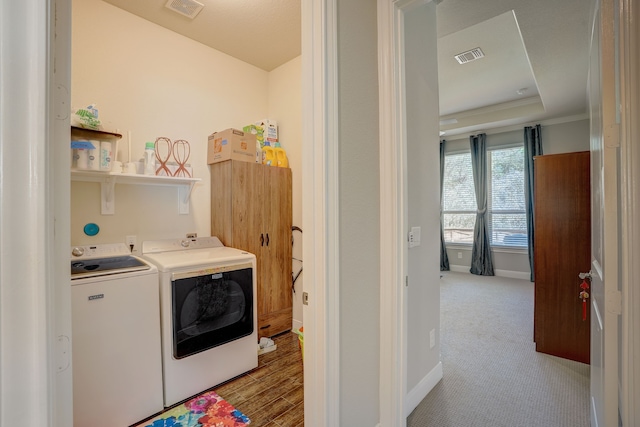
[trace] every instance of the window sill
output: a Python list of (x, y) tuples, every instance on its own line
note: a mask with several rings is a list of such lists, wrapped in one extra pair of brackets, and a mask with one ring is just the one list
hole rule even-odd
[[(524, 247), (495, 246), (491, 246), (492, 252), (503, 253), (524, 254), (528, 254), (528, 248)], [(457, 250), (463, 250), (472, 251), (472, 244), (462, 243), (445, 243), (446, 249)]]

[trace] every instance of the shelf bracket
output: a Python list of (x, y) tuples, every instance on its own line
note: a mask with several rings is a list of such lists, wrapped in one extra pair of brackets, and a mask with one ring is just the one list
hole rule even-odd
[(193, 188), (196, 182), (192, 182), (185, 185), (180, 185), (178, 188), (178, 192), (179, 214), (190, 214), (190, 196)]
[(100, 182), (101, 190), (101, 215), (115, 215), (115, 198), (114, 191), (115, 193), (116, 176), (109, 176)]

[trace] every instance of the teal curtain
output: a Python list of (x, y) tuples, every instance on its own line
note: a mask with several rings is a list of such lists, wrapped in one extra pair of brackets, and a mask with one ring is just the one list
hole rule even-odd
[(445, 147), (446, 141), (442, 140), (440, 143), (440, 234), (441, 238), (440, 261), (440, 271), (449, 271), (450, 269), (448, 257), (446, 249), (445, 241), (444, 237), (443, 212), (442, 214), (443, 206), (443, 182), (444, 178), (445, 156)]
[(524, 132), (525, 192), (525, 204), (527, 224), (528, 244), (528, 254), (531, 273), (530, 280), (533, 282), (535, 278), (534, 271), (534, 242), (535, 238), (534, 227), (534, 164), (533, 157), (543, 154), (541, 136), (541, 127), (539, 124), (534, 127), (525, 127)]
[(472, 167), (477, 206), (477, 211), (474, 232), (474, 240), (472, 250), (472, 255), (470, 273), (478, 275), (493, 276), (494, 272), (486, 214), (487, 210), (487, 184), (486, 133), (470, 136), (470, 147)]

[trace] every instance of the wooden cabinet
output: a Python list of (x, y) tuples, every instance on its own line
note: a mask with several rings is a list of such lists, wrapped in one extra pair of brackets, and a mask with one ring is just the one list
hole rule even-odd
[(218, 237), (225, 245), (249, 251), (257, 256), (258, 319), (259, 337), (268, 337), (291, 329), (292, 319), (292, 231), (292, 178), (290, 169), (273, 167), (253, 163), (231, 160), (210, 165), (211, 175), (211, 234)]
[(535, 175), (534, 204), (535, 237), (534, 262), (535, 280), (534, 337), (537, 351), (585, 363), (590, 362), (590, 300), (587, 307), (587, 319), (583, 320), (582, 301), (579, 297), (580, 285), (579, 273), (589, 271), (591, 256), (590, 152), (535, 156), (534, 161)]

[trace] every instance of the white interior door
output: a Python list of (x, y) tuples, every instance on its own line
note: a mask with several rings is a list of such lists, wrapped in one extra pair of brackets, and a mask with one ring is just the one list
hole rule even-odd
[(589, 98), (591, 122), (591, 167), (592, 223), (591, 345), (591, 426), (618, 426), (618, 401), (619, 324), (620, 306), (619, 251), (619, 149), (620, 143), (617, 87), (616, 45), (615, 41), (617, 30), (615, 8), (615, 0), (596, 0), (593, 22), (589, 83)]

